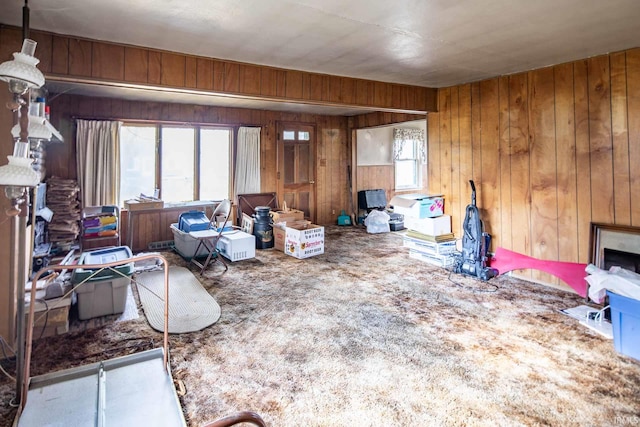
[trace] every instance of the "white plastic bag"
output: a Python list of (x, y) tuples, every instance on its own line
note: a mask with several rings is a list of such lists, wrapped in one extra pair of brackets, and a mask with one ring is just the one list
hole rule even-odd
[(640, 275), (636, 273), (617, 266), (612, 266), (609, 271), (600, 269), (590, 264), (585, 271), (590, 274), (585, 278), (589, 285), (589, 298), (598, 303), (602, 303), (606, 295), (606, 291), (608, 290), (620, 295), (633, 299), (640, 300)]
[(390, 228), (389, 224), (390, 216), (386, 212), (377, 210), (372, 210), (365, 219), (364, 223), (367, 228), (367, 233), (383, 233), (390, 232)]

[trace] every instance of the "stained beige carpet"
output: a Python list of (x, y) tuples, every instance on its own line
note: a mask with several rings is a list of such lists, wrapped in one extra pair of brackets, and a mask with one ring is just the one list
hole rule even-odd
[[(187, 268), (172, 266), (169, 269), (169, 333), (185, 333), (198, 331), (213, 324), (220, 318), (221, 310), (217, 302), (202, 286), (196, 277)], [(164, 271), (154, 271), (138, 274), (135, 278), (137, 288), (144, 313), (151, 327), (159, 332), (164, 332)]]
[[(262, 415), (270, 427), (543, 426), (640, 426), (640, 362), (616, 353), (612, 343), (558, 310), (583, 304), (584, 300), (575, 294), (501, 276), (486, 283), (459, 276), (410, 258), (398, 233), (369, 235), (361, 227), (326, 227), (325, 254), (301, 261), (274, 250), (258, 250), (255, 259), (230, 263), (228, 271), (213, 269), (198, 279), (224, 310), (216, 324), (195, 332), (170, 336), (172, 374), (187, 390), (180, 400), (189, 426), (196, 427), (239, 410), (253, 410)], [(35, 343), (33, 370), (35, 375), (115, 357), (161, 345), (162, 334), (151, 329), (142, 315), (139, 319), (39, 341)], [(0, 402), (7, 405), (13, 390), (9, 381), (0, 378)], [(171, 266), (189, 266), (179, 256), (165, 252)], [(16, 412), (4, 405), (0, 413), (0, 427)], [(2, 365), (13, 373), (11, 364)]]

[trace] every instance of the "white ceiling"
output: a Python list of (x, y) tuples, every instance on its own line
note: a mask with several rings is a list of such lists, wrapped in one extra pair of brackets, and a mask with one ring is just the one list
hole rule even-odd
[[(31, 28), (64, 34), (277, 67), (430, 87), (443, 87), (536, 68), (634, 47), (640, 46), (640, 0), (289, 0), (30, 0)], [(0, 23), (21, 26), (23, 0), (1, 0), (0, 5)]]

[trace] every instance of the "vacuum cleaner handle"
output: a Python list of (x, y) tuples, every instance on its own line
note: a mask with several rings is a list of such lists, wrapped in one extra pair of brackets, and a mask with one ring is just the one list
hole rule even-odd
[(476, 206), (476, 190), (475, 185), (473, 180), (469, 180), (470, 185), (472, 190), (472, 199), (471, 204), (474, 206)]

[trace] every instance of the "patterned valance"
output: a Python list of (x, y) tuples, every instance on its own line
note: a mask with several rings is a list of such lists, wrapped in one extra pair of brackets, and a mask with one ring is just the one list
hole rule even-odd
[(393, 133), (393, 156), (394, 160), (398, 160), (406, 143), (415, 143), (417, 147), (417, 151), (418, 157), (422, 164), (426, 164), (426, 143), (424, 130), (407, 128), (394, 128)]

